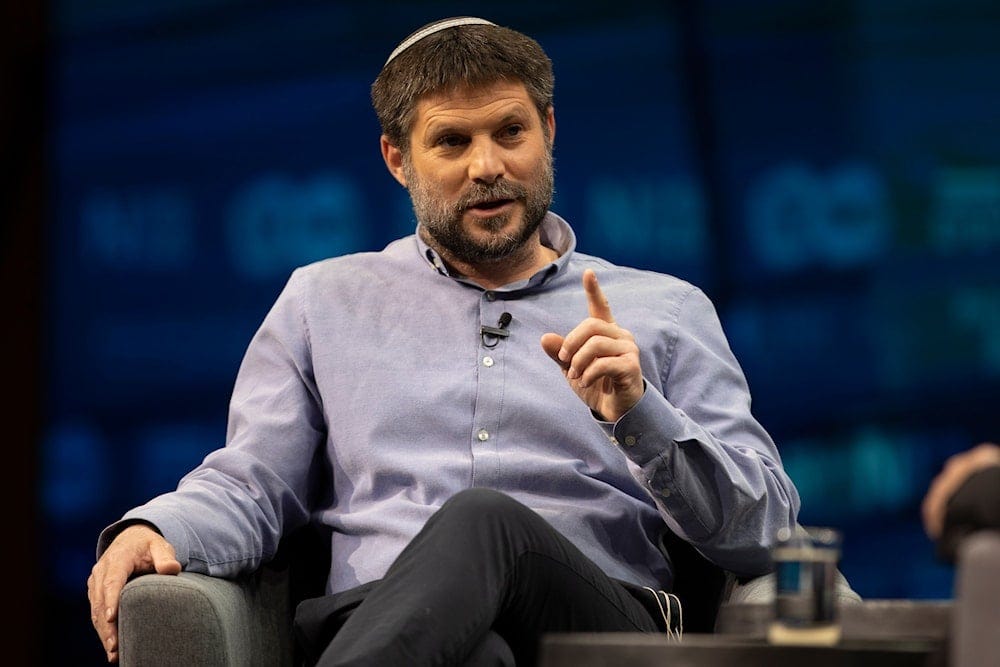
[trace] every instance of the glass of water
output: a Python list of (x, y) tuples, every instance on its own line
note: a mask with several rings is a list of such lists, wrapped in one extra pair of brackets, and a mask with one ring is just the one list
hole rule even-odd
[(796, 525), (793, 529), (782, 529), (772, 550), (772, 556), (775, 568), (775, 585), (774, 618), (768, 630), (768, 641), (777, 644), (832, 645), (840, 640), (841, 632), (836, 601), (836, 574), (841, 552), (841, 533), (835, 529), (824, 527), (805, 527)]

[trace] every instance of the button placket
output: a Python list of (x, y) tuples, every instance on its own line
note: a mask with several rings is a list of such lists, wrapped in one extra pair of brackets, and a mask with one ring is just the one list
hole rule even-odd
[(503, 329), (505, 334), (511, 317), (504, 318), (506, 299), (503, 293), (485, 289), (479, 296), (479, 344), (477, 348), (478, 364), (476, 398), (472, 421), (471, 448), (474, 486), (495, 486), (499, 484), (502, 468), (501, 439), (501, 416), (505, 379), (505, 356), (511, 344), (507, 335), (493, 335), (492, 330)]

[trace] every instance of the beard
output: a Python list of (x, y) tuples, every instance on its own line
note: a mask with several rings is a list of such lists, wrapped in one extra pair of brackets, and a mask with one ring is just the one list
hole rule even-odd
[[(442, 201), (432, 186), (418, 178), (409, 158), (404, 158), (403, 169), (417, 222), (436, 243), (454, 259), (469, 264), (490, 263), (506, 258), (523, 248), (539, 227), (551, 204), (554, 192), (554, 173), (552, 153), (549, 147), (543, 160), (527, 184), (512, 182), (501, 178), (490, 184), (474, 183), (454, 202)], [(506, 212), (478, 219), (475, 224), (490, 234), (484, 239), (477, 238), (464, 228), (463, 219), (466, 210), (478, 204), (501, 200), (516, 200), (524, 203), (524, 213), (519, 226), (507, 232), (503, 232), (516, 212)]]

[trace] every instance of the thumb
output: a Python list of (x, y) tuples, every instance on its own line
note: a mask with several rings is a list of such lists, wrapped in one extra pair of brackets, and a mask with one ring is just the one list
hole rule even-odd
[(558, 358), (558, 354), (563, 344), (564, 340), (563, 336), (553, 333), (545, 333), (540, 340), (541, 346), (549, 357), (565, 370), (569, 365)]
[(172, 546), (164, 542), (151, 545), (150, 552), (153, 562), (155, 572), (159, 574), (176, 575), (181, 571), (181, 564), (177, 561), (175, 552)]

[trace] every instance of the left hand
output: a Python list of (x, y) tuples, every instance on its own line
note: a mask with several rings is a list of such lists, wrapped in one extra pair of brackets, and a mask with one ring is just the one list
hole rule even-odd
[(638, 402), (644, 391), (644, 382), (640, 365), (639, 350), (631, 333), (615, 323), (609, 304), (600, 287), (595, 273), (587, 268), (582, 279), (588, 302), (589, 317), (585, 319), (564, 337), (554, 333), (546, 333), (541, 338), (542, 348), (561, 368), (572, 389), (592, 410), (607, 421), (615, 422)]

